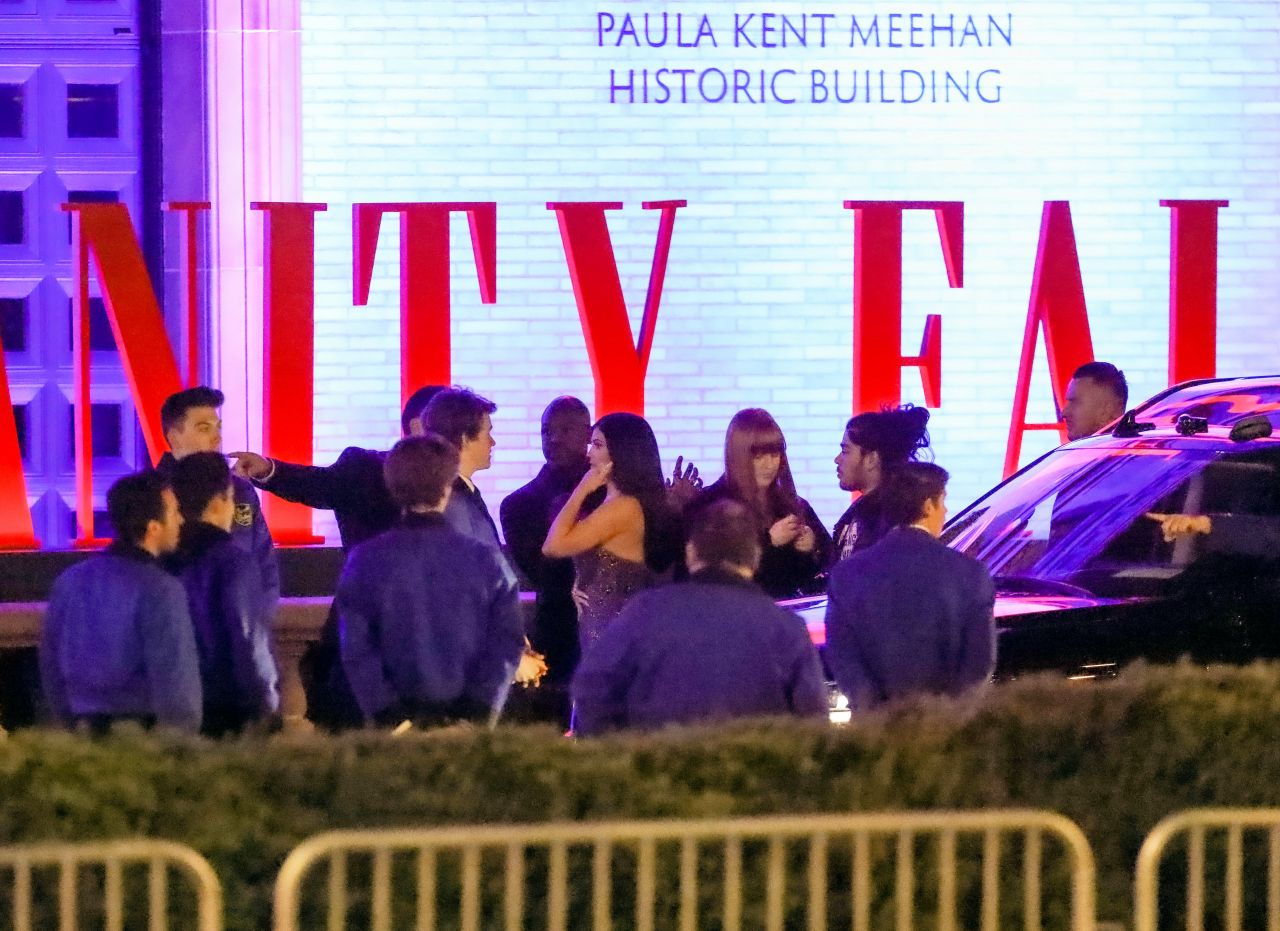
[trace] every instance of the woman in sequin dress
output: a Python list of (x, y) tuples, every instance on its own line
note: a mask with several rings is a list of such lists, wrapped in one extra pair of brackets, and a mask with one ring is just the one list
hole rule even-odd
[[(574, 596), (579, 608), (579, 640), (584, 653), (634, 593), (652, 584), (657, 574), (669, 568), (678, 553), (679, 538), (667, 500), (656, 438), (646, 421), (633, 413), (613, 413), (601, 418), (593, 428), (588, 454), (590, 467), (552, 523), (542, 553), (553, 558), (573, 557), (576, 573)], [(606, 489), (603, 500), (593, 509), (586, 502), (600, 488)]]

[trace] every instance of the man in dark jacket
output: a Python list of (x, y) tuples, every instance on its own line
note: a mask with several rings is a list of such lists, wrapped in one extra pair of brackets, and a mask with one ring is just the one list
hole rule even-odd
[[(400, 511), (392, 500), (382, 477), (386, 452), (348, 446), (332, 465), (320, 467), (295, 464), (266, 458), (255, 452), (239, 451), (229, 454), (236, 459), (235, 472), (280, 498), (321, 510), (333, 510), (343, 549), (348, 550), (394, 526)], [(331, 612), (318, 642), (310, 646), (303, 657), (300, 670), (307, 699), (309, 717), (318, 724), (333, 729), (359, 725), (361, 717), (343, 673), (338, 654), (336, 615)], [(422, 415), (429, 401), (443, 386), (428, 385), (416, 390), (403, 406), (401, 424), (404, 437), (423, 433)]]
[(506, 564), (495, 524), (479, 490), (472, 479), (476, 472), (490, 468), (492, 464), (492, 451), (496, 443), (492, 436), (491, 414), (497, 410), (496, 404), (467, 389), (455, 386), (440, 391), (431, 400), (423, 413), (423, 424), (427, 431), (438, 434), (458, 448), (460, 454), (458, 473), (444, 511), (445, 520), (459, 532), (495, 549)]
[(724, 499), (698, 512), (685, 549), (690, 579), (637, 594), (582, 659), (573, 683), (577, 732), (585, 736), (622, 728), (656, 728), (667, 724), (718, 721), (760, 715), (790, 715), (821, 718), (828, 712), (828, 697), (819, 660), (802, 619), (776, 605), (752, 580), (760, 558), (760, 545), (751, 516), (739, 502)]
[(197, 650), (183, 586), (165, 571), (158, 559), (176, 549), (182, 521), (174, 494), (165, 479), (154, 471), (119, 478), (107, 492), (108, 513), (117, 537), (105, 552), (72, 566), (55, 581), (42, 629), (39, 655), (43, 691), (53, 720), (65, 726), (84, 725), (96, 733), (107, 732), (114, 723), (127, 720), (196, 732), (201, 724), (201, 686)]
[[(348, 446), (330, 466), (306, 466), (266, 458), (255, 452), (237, 451), (229, 454), (236, 459), (235, 472), (282, 499), (303, 504), (314, 509), (334, 511), (342, 546), (346, 550), (394, 526), (400, 512), (388, 493), (382, 474), (386, 452)], [(430, 400), (443, 386), (428, 385), (416, 390), (404, 404), (401, 420), (403, 436), (419, 435), (424, 432), (422, 416)]]
[(215, 737), (242, 731), (247, 725), (272, 718), (279, 710), (278, 674), (272, 651), (271, 613), (259, 568), (253, 559), (235, 545), (231, 533), (235, 508), (233, 480), (225, 458), (215, 453), (195, 453), (180, 460), (174, 472), (174, 490), (184, 519), (179, 548), (173, 561), (186, 591), (198, 647), (203, 695), (203, 733)]
[(988, 681), (995, 664), (994, 586), (983, 564), (938, 542), (945, 518), (946, 471), (931, 463), (908, 462), (896, 468), (881, 487), (884, 514), (892, 529), (881, 541), (834, 566), (830, 576), (826, 622), (826, 661), (854, 712), (867, 710), (905, 696), (922, 693), (958, 695)]
[(541, 425), (542, 450), (546, 463), (534, 479), (505, 498), (499, 508), (502, 531), (514, 562), (530, 581), (537, 594), (536, 615), (531, 638), (534, 648), (545, 655), (549, 669), (544, 689), (552, 693), (552, 702), (560, 704), (559, 713), (567, 725), (567, 690), (579, 658), (577, 611), (571, 596), (574, 574), (571, 560), (546, 558), (541, 551), (553, 518), (587, 470), (586, 448), (591, 434), (591, 417), (585, 404), (577, 398), (562, 395), (551, 402), (542, 414)]
[(525, 641), (515, 582), (497, 551), (452, 529), (443, 515), (458, 468), (458, 451), (447, 440), (431, 434), (401, 440), (388, 455), (385, 468), (387, 487), (404, 512), (398, 526), (353, 549), (343, 570), (335, 600), (343, 667), (366, 721), (393, 726), (407, 720), (424, 727), (463, 719), (493, 723), (503, 706)]
[[(162, 427), (171, 451), (163, 455), (155, 468), (171, 482), (177, 462), (189, 455), (200, 452), (221, 452), (221, 421), (218, 411), (224, 402), (223, 392), (200, 385), (167, 397), (161, 408)], [(270, 533), (264, 520), (258, 496), (252, 484), (242, 478), (236, 478), (234, 486), (235, 504), (231, 534), (234, 542), (258, 563), (270, 611), (273, 615), (280, 592), (278, 560)]]

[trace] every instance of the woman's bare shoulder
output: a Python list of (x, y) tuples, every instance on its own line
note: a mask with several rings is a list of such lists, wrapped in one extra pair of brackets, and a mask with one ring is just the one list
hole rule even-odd
[(625, 494), (606, 499), (597, 509), (595, 513), (606, 515), (613, 518), (643, 517), (643, 511), (638, 499), (630, 495)]

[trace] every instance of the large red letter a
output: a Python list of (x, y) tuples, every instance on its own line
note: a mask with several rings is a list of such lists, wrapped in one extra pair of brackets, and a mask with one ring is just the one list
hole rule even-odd
[(1069, 205), (1065, 200), (1044, 203), (1038, 249), (1015, 391), (1012, 420), (1008, 437), (1004, 474), (1006, 478), (1017, 470), (1025, 430), (1059, 430), (1062, 441), (1066, 440), (1065, 425), (1059, 421), (1046, 424), (1027, 424), (1026, 417), (1038, 329), (1043, 325), (1050, 374), (1057, 410), (1061, 411), (1070, 377), (1079, 366), (1094, 360), (1083, 286)]

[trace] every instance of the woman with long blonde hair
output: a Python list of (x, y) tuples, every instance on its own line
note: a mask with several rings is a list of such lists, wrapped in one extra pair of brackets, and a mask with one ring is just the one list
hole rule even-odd
[(689, 506), (689, 514), (717, 500), (731, 498), (746, 506), (754, 517), (762, 545), (762, 560), (755, 580), (768, 593), (778, 599), (806, 592), (814, 585), (829, 558), (831, 539), (822, 523), (807, 502), (797, 494), (787, 455), (785, 438), (775, 419), (764, 409), (750, 408), (739, 411), (731, 420), (725, 435), (725, 473)]

